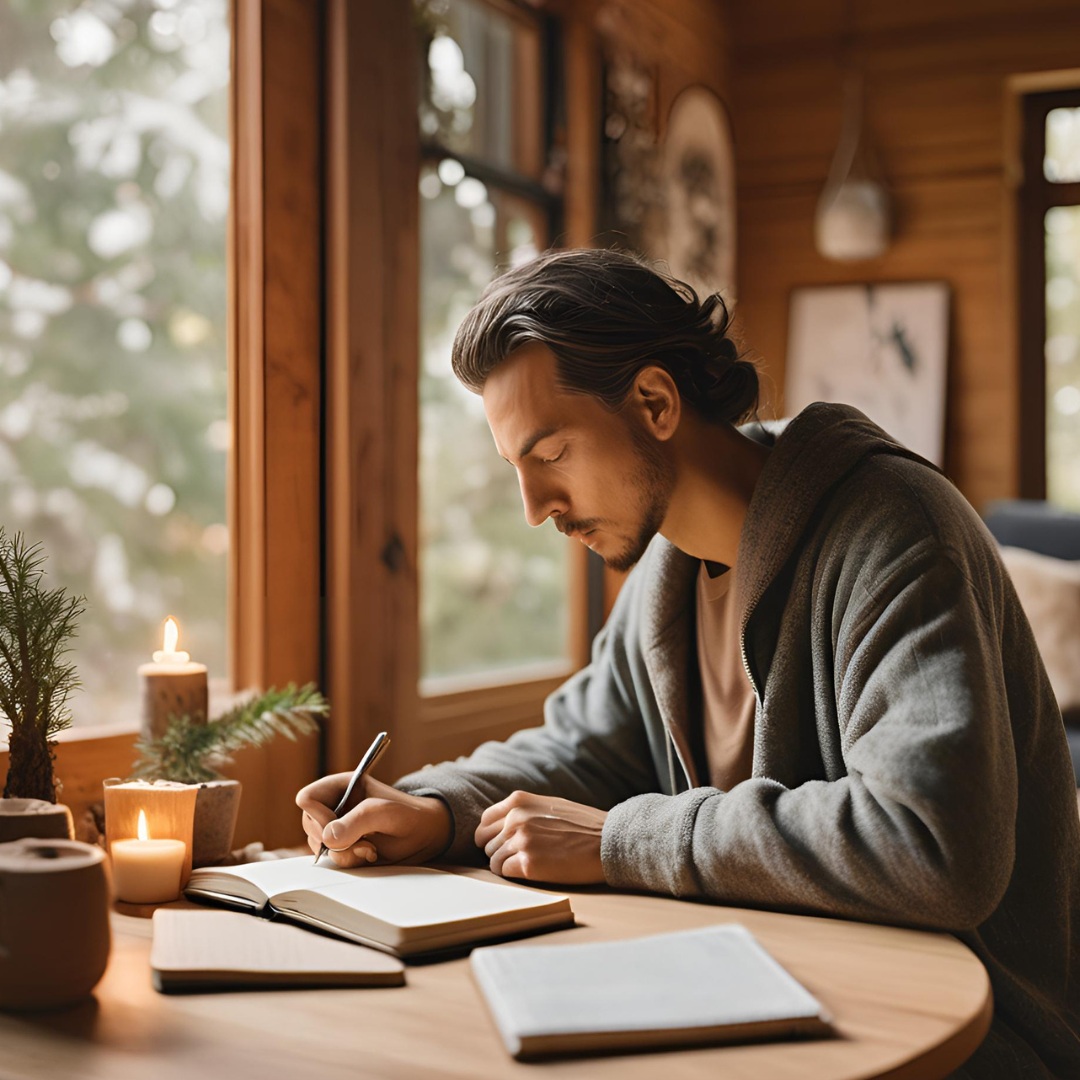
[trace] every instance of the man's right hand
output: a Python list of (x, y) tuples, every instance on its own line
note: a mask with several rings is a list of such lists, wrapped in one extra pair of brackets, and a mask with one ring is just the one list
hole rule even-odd
[(334, 862), (341, 867), (422, 863), (441, 854), (451, 840), (452, 824), (449, 810), (440, 799), (410, 795), (365, 775), (361, 781), (363, 799), (336, 819), (333, 810), (340, 800), (352, 775), (345, 772), (326, 776), (301, 789), (295, 800), (302, 811), (302, 822), (311, 851), (316, 854), (324, 842)]

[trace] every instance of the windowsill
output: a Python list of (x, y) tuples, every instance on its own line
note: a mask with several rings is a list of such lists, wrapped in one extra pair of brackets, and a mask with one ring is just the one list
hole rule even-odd
[(471, 694), (488, 690), (533, 684), (560, 678), (567, 678), (575, 671), (569, 660), (558, 660), (533, 663), (491, 672), (457, 676), (439, 676), (423, 678), (419, 681), (418, 692), (423, 699), (443, 698), (461, 694)]
[[(72, 743), (90, 740), (123, 736), (128, 737), (138, 734), (140, 730), (139, 721), (134, 719), (120, 721), (106, 725), (96, 725), (74, 726), (58, 733), (55, 739), (56, 743)], [(9, 744), (6, 737), (0, 737), (0, 753), (9, 751)]]
[[(109, 724), (87, 725), (77, 724), (58, 733), (55, 740), (58, 743), (72, 743), (107, 738), (135, 736), (141, 734), (141, 721), (133, 708), (130, 714)], [(213, 685), (217, 680), (211, 680), (209, 703), (209, 710), (211, 717), (217, 717), (255, 691), (250, 690), (238, 692), (223, 690)], [(0, 735), (0, 753), (9, 751), (9, 743), (6, 735)]]

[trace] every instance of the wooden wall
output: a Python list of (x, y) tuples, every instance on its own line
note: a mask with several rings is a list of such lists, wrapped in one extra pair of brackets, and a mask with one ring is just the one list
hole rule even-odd
[[(759, 353), (774, 387), (772, 398), (779, 407), (783, 380), (789, 294), (793, 286), (861, 281), (947, 280), (953, 292), (946, 468), (978, 509), (990, 498), (1016, 494), (1018, 419), (1012, 223), (1014, 132), (1009, 130), (1009, 78), (1014, 75), (1080, 67), (1080, 5), (1074, 0), (794, 0), (735, 0), (730, 12), (733, 64), (732, 109), (735, 134), (739, 212), (739, 310), (747, 344)], [(813, 248), (813, 215), (840, 131), (843, 81), (841, 59), (845, 46), (864, 73), (867, 125), (893, 198), (897, 221), (893, 246), (881, 259), (849, 266), (821, 259)]]
[[(616, 39), (644, 61), (656, 64), (658, 116), (662, 126), (675, 96), (686, 87), (698, 83), (708, 86), (726, 100), (730, 94), (730, 20), (724, 0), (610, 0), (595, 6), (594, 24), (603, 36)], [(568, 15), (576, 5), (566, 5)]]

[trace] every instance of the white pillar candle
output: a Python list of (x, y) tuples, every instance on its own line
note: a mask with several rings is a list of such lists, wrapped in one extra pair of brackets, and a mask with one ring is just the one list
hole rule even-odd
[(188, 653), (178, 649), (179, 630), (175, 620), (171, 617), (166, 620), (163, 633), (163, 649), (153, 653), (153, 662), (138, 666), (142, 695), (142, 729), (144, 736), (159, 737), (164, 733), (170, 717), (188, 715), (194, 720), (205, 722), (208, 716), (208, 686), (206, 665), (192, 662)]
[(153, 839), (148, 836), (145, 813), (140, 810), (138, 838), (114, 841), (111, 846), (111, 853), (114, 891), (117, 899), (130, 903), (145, 904), (165, 902), (177, 899), (180, 893), (181, 879), (187, 848), (183, 841), (171, 839)]

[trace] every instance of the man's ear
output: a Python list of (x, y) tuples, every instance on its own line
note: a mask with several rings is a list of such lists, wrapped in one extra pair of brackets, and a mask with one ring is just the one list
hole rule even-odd
[(674, 381), (666, 370), (656, 365), (651, 365), (641, 369), (636, 376), (632, 392), (632, 400), (635, 410), (648, 429), (659, 441), (665, 441), (673, 436), (679, 425), (681, 417), (681, 397)]

